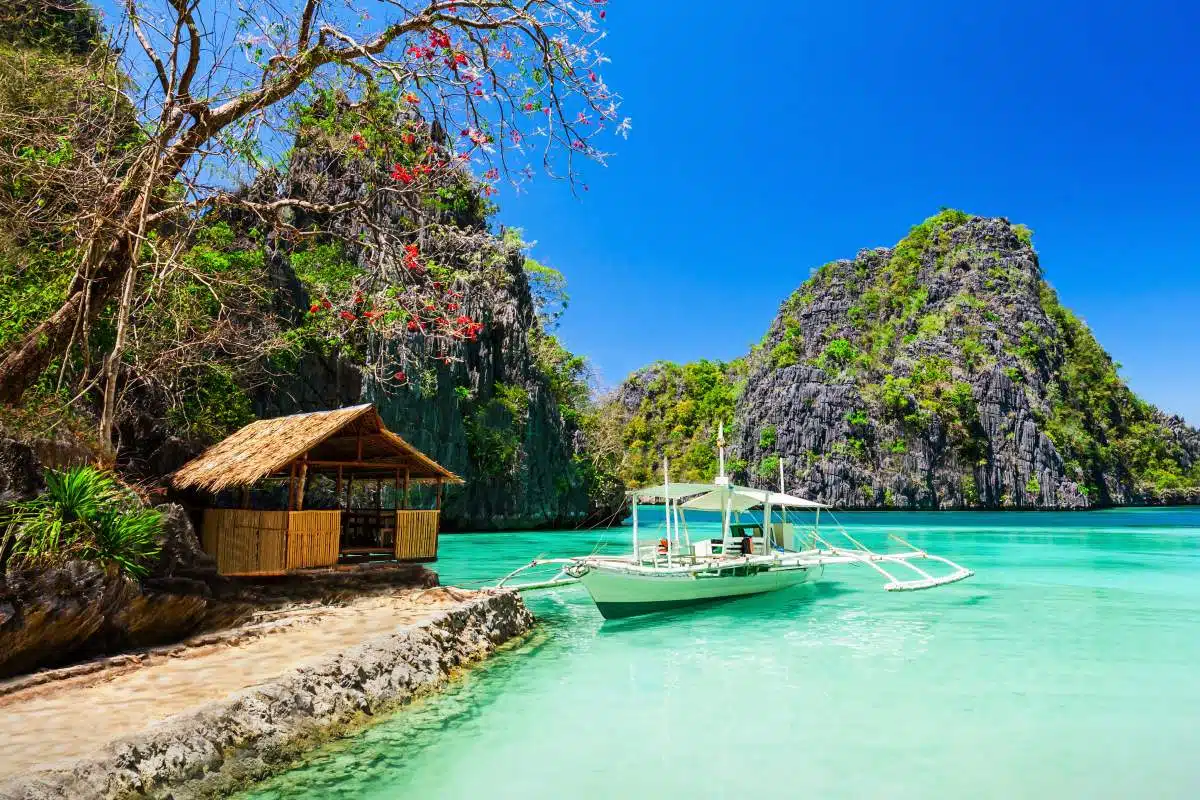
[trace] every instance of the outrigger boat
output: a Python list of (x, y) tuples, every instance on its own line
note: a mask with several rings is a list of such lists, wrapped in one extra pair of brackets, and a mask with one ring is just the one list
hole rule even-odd
[[(896, 536), (890, 537), (909, 549), (898, 553), (878, 553), (868, 549), (838, 525), (839, 532), (852, 546), (835, 546), (820, 535), (820, 514), (830, 506), (784, 493), (781, 468), (779, 492), (734, 485), (724, 474), (723, 430), (718, 437), (720, 473), (712, 484), (669, 482), (669, 467), (664, 460), (664, 484), (627, 491), (632, 507), (632, 553), (622, 556), (592, 554), (569, 558), (536, 559), (506, 576), (498, 585), (503, 586), (527, 569), (552, 565), (561, 568), (552, 580), (513, 586), (523, 590), (582, 583), (606, 620), (660, 611), (703, 602), (775, 591), (819, 579), (827, 566), (853, 564), (868, 566), (886, 578), (886, 591), (913, 591), (938, 587), (971, 577), (974, 572), (947, 559), (917, 548)], [(648, 540), (639, 524), (639, 500), (662, 502), (666, 535)], [(721, 536), (692, 539), (686, 521), (686, 511), (720, 512)], [(814, 513), (812, 526), (799, 528), (788, 517), (788, 510)], [(936, 576), (924, 568), (930, 562), (940, 563), (952, 571)], [(761, 518), (742, 522), (742, 514), (761, 510)], [(899, 578), (892, 571), (906, 568), (913, 577)]]

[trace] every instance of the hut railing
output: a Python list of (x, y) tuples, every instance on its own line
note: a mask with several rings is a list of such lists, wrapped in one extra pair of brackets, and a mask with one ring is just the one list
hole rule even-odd
[(436, 560), (438, 547), (439, 510), (396, 510), (395, 553), (397, 561), (420, 562), (428, 562)]
[(205, 509), (201, 537), (203, 550), (215, 556), (219, 573), (223, 575), (278, 575), (298, 568), (331, 566), (337, 563), (341, 528), (340, 511), (270, 511), (247, 509)]
[(287, 569), (330, 566), (337, 563), (339, 555), (341, 530), (341, 512), (336, 510), (289, 511), (287, 546)]
[(215, 556), (220, 575), (272, 575), (284, 573), (288, 566), (287, 540), (289, 512), (236, 509), (205, 509), (201, 544), (206, 551)]
[[(335, 510), (287, 511), (268, 511), (248, 509), (205, 509), (201, 534), (202, 548), (216, 557), (218, 570), (222, 575), (279, 575), (295, 569), (333, 566), (338, 562), (341, 549), (343, 512)], [(439, 510), (395, 510), (387, 514), (394, 514), (395, 530), (391, 551), (399, 562), (431, 562), (437, 559), (440, 514)]]

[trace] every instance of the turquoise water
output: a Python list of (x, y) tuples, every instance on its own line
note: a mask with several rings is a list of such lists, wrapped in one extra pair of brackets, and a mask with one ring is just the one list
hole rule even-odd
[[(1107, 511), (1082, 514), (1025, 513), (843, 514), (843, 524), (872, 547), (884, 548), (889, 530), (978, 571), (974, 579), (923, 593), (885, 593), (875, 573), (856, 567), (831, 569), (818, 584), (681, 612), (604, 624), (580, 586), (533, 594), (526, 599), (544, 623), (532, 640), (489, 661), (438, 696), (416, 703), (356, 736), (317, 751), (304, 766), (263, 785), (248, 797), (265, 798), (850, 797), (1198, 797), (1200, 785), (1200, 509)], [(499, 575), (537, 555), (576, 555), (604, 543), (624, 549), (628, 531), (477, 534), (443, 537), (438, 568), (444, 583), (465, 583)]]

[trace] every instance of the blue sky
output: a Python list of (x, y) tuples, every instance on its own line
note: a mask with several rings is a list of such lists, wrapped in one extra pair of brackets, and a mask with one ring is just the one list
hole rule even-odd
[[(607, 167), (588, 170), (589, 191), (576, 199), (564, 184), (542, 177), (523, 195), (501, 192), (499, 222), (523, 228), (538, 259), (565, 272), (572, 300), (559, 331), (569, 347), (590, 357), (607, 386), (655, 359), (734, 358), (761, 337), (781, 302), (819, 264), (899, 240), (909, 228), (945, 205), (1030, 225), (1046, 277), (1120, 363), (1132, 387), (1147, 399), (1200, 425), (1200, 146), (1200, 55), (1195, 54), (1200, 3), (1152, 0), (1135, 4), (1111, 0), (989, 3), (856, 1), (751, 5), (710, 1), (609, 0), (606, 81), (621, 92), (635, 128)], [(115, 21), (113, 0), (98, 0)]]
[(572, 300), (559, 332), (570, 347), (589, 356), (609, 385), (653, 359), (736, 358), (762, 335), (781, 301), (819, 264), (874, 246), (894, 244), (913, 225), (944, 206), (1008, 218), (1032, 227), (1045, 275), (1119, 362), (1134, 389), (1153, 402), (1200, 424), (1200, 146), (1200, 58), (1194, 50), (1200, 7), (1182, 2), (782, 3), (753, 6), (695, 0), (686, 4), (613, 1), (609, 7), (606, 80), (622, 92), (635, 129), (607, 168), (589, 170), (589, 191), (576, 201), (562, 184), (543, 179), (526, 195), (501, 194), (500, 222), (524, 228), (538, 258), (567, 274)]

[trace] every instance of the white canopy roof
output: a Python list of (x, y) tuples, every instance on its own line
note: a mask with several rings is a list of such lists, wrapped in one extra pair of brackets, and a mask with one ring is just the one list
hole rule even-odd
[(678, 500), (691, 497), (680, 505), (686, 509), (722, 511), (725, 497), (729, 495), (732, 510), (741, 511), (761, 506), (768, 502), (775, 507), (807, 508), (813, 509), (830, 507), (813, 501), (781, 493), (734, 485), (723, 486), (718, 484), (672, 483), (668, 487), (661, 485), (632, 490), (627, 494), (640, 498)]
[(657, 499), (661, 500), (669, 498), (675, 500), (708, 492), (718, 488), (715, 484), (671, 483), (668, 491), (667, 487), (663, 485), (641, 488), (629, 491), (628, 495), (643, 498)]
[(738, 486), (731, 486), (726, 489), (722, 487), (714, 487), (713, 490), (682, 503), (684, 509), (719, 511), (723, 510), (726, 496), (728, 495), (731, 509), (735, 511), (743, 511), (769, 503), (774, 507), (784, 507), (817, 509), (829, 507), (817, 502), (781, 493)]

